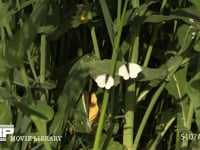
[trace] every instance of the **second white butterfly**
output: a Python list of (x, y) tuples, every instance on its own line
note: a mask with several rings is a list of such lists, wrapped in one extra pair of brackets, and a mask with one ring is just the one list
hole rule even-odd
[(128, 64), (123, 64), (123, 65), (119, 67), (118, 74), (119, 76), (123, 77), (124, 80), (127, 80), (131, 78), (131, 79), (136, 78), (137, 78), (138, 74), (142, 71), (142, 67), (140, 65), (133, 63), (126, 63)]

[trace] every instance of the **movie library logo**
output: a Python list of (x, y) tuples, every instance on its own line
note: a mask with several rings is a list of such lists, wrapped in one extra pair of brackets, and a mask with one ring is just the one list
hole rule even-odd
[(49, 136), (23, 136), (24, 135), (18, 136), (13, 136), (14, 132), (14, 125), (0, 125), (0, 141), (10, 141), (14, 142), (15, 141), (19, 142), (20, 141), (32, 141), (36, 142), (43, 141), (61, 141), (62, 137), (63, 136), (53, 136), (55, 135)]
[(7, 136), (10, 135), (14, 134), (14, 125), (0, 125), (0, 141), (6, 141), (7, 140)]

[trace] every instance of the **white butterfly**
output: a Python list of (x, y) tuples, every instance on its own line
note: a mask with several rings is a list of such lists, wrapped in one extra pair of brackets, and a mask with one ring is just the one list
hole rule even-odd
[(106, 87), (104, 88), (109, 89), (114, 85), (114, 81), (113, 77), (107, 74), (100, 74), (102, 75), (98, 75), (95, 79), (95, 81), (99, 87), (103, 88)]
[(128, 64), (124, 64), (121, 66), (120, 67), (118, 71), (118, 75), (122, 77), (123, 77), (124, 80), (128, 80), (129, 78), (133, 78), (132, 79), (137, 77), (140, 72), (142, 71), (142, 67), (140, 65), (133, 63), (126, 63)]

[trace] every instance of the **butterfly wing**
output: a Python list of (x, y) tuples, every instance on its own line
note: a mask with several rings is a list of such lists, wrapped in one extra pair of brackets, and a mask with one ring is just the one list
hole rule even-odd
[(94, 124), (97, 120), (98, 119), (99, 109), (97, 101), (97, 97), (95, 93), (92, 93), (91, 96), (91, 101), (89, 107), (89, 114), (88, 115), (90, 116), (88, 116), (90, 124), (90, 125), (94, 125)]
[(118, 75), (124, 78), (124, 80), (128, 80), (129, 78), (129, 73), (125, 64), (121, 66), (120, 67), (118, 71)]
[(101, 74), (103, 75), (98, 75), (95, 79), (95, 81), (100, 88), (104, 88), (106, 84), (106, 74)]
[(106, 89), (110, 89), (114, 84), (114, 80), (112, 76), (108, 76), (107, 83), (106, 81), (105, 87)]
[(139, 65), (134, 63), (130, 63), (128, 64), (129, 70), (129, 74), (130, 78), (136, 78), (141, 71), (142, 71), (142, 67)]

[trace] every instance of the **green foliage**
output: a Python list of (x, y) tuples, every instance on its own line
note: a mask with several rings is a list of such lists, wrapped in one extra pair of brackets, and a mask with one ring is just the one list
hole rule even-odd
[[(0, 149), (72, 149), (110, 149), (126, 149), (130, 150), (143, 149), (193, 149), (200, 146), (199, 140), (182, 140), (182, 134), (196, 134), (200, 132), (200, 72), (200, 59), (199, 55), (200, 49), (200, 4), (198, 0), (179, 0), (175, 2), (170, 0), (158, 1), (139, 0), (111, 1), (103, 0), (97, 1), (86, 0), (82, 1), (46, 0), (5, 0), (0, 0), (0, 120), (0, 124), (13, 124), (15, 128), (14, 136), (62, 136), (62, 141), (51, 142), (47, 141), (38, 142), (32, 141), (13, 142), (9, 141), (0, 143)], [(135, 79), (124, 80), (118, 74), (119, 67), (130, 62), (140, 64), (142, 70)], [(99, 88), (95, 82), (96, 77), (103, 74), (108, 74), (114, 78), (114, 86), (110, 89)], [(89, 113), (92, 106), (90, 96), (93, 92), (97, 98), (97, 104), (100, 110), (92, 122)], [(90, 93), (87, 98), (85, 92)]]
[(12, 120), (12, 113), (8, 107), (9, 106), (4, 105), (6, 104), (1, 104), (0, 108), (1, 106), (1, 108), (0, 123), (3, 124), (10, 124)]
[(36, 3), (32, 13), (23, 25), (21, 29), (12, 37), (11, 38), (8, 43), (7, 49), (5, 52), (5, 60), (9, 68), (19, 67), (20, 64), (25, 54), (25, 53), (33, 41), (36, 35), (37, 29), (41, 21), (45, 15), (45, 13), (47, 10), (47, 3), (49, 3), (45, 0)]

